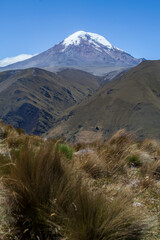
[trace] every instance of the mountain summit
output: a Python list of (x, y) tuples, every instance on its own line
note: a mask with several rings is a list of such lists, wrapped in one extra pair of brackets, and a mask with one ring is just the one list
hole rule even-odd
[(71, 35), (61, 42), (48, 50), (42, 53), (27, 60), (7, 66), (8, 67), (4, 69), (12, 69), (36, 67), (50, 69), (61, 67), (71, 67), (80, 68), (87, 71), (86, 67), (90, 67), (94, 68), (101, 67), (113, 68), (134, 66), (140, 63), (143, 59), (137, 59), (133, 57), (129, 54), (122, 50), (114, 46), (107, 40), (104, 37), (94, 33), (86, 32), (82, 31), (78, 31)]
[(62, 42), (62, 43), (65, 47), (65, 51), (67, 47), (71, 45), (75, 45), (76, 46), (80, 45), (83, 41), (87, 41), (87, 42), (98, 50), (101, 51), (100, 49), (103, 45), (104, 46), (108, 48), (113, 48), (113, 47), (110, 42), (105, 39), (104, 37), (94, 33), (86, 32), (82, 31), (78, 31), (71, 35)]

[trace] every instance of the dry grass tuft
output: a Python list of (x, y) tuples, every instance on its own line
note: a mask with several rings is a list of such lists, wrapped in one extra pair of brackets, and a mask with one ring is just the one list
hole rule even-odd
[[(6, 240), (11, 239), (26, 240), (30, 239), (49, 240), (55, 239), (60, 240), (139, 240), (159, 239), (157, 223), (159, 218), (160, 201), (158, 203), (160, 174), (159, 143), (153, 144), (148, 142), (136, 143), (131, 133), (121, 130), (117, 133), (106, 143), (96, 141), (88, 144), (77, 144), (71, 147), (64, 141), (49, 140), (34, 136), (29, 136), (20, 130), (16, 131), (10, 126), (1, 126), (5, 131), (0, 147), (7, 150), (6, 152), (1, 149), (0, 160), (0, 171), (3, 181), (0, 197), (1, 205), (5, 200), (5, 205), (0, 210), (1, 215), (0, 220), (0, 238)], [(151, 226), (153, 221), (154, 223), (154, 231), (150, 228), (151, 234), (147, 236), (148, 225)], [(79, 152), (84, 154), (73, 154), (73, 151), (84, 150)], [(156, 224), (153, 220), (153, 215), (156, 220)], [(156, 199), (156, 204), (152, 201)], [(153, 158), (157, 155), (157, 159)]]
[(83, 156), (79, 156), (78, 161), (79, 159), (79, 168), (84, 170), (87, 174), (93, 178), (99, 178), (103, 177), (107, 174), (106, 170), (106, 166), (105, 162), (100, 160), (96, 154), (86, 154)]
[(122, 129), (120, 130), (113, 135), (108, 142), (108, 144), (112, 145), (116, 145), (120, 147), (120, 145), (123, 149), (127, 144), (127, 146), (133, 143), (134, 142), (133, 139), (134, 135), (132, 134), (134, 133), (128, 132), (124, 129)]
[(146, 139), (141, 143), (140, 148), (140, 149), (149, 153), (154, 156), (154, 154), (155, 156), (158, 149), (159, 145), (157, 141), (155, 140), (150, 139)]
[(129, 196), (119, 195), (112, 199), (105, 198), (103, 194), (99, 193), (95, 194), (87, 189), (88, 188), (83, 187), (79, 191), (74, 203), (74, 208), (69, 212), (70, 220), (67, 227), (69, 239), (74, 240), (113, 240), (117, 239), (122, 240), (127, 239), (133, 240), (137, 240), (142, 239), (144, 229), (144, 225), (139, 213), (130, 203)]
[(26, 141), (25, 148), (22, 148), (19, 152), (12, 156), (15, 163), (10, 170), (10, 174), (5, 178), (4, 182), (6, 187), (9, 191), (8, 198), (11, 205), (11, 213), (14, 218), (15, 224), (16, 233), (20, 238), (25, 239), (31, 239), (37, 236), (41, 239), (47, 239), (50, 234), (55, 234), (56, 228), (53, 223), (50, 226), (49, 217), (51, 213), (49, 209), (51, 199), (53, 192), (58, 187), (62, 177), (64, 174), (64, 170), (61, 162), (58, 153), (54, 151), (52, 146), (44, 146), (37, 152), (35, 152), (33, 147), (30, 144), (30, 142)]

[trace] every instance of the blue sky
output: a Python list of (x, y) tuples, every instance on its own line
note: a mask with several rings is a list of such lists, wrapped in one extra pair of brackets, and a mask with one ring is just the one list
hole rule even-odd
[(159, 0), (91, 0), (9, 0), (0, 0), (0, 59), (7, 57), (12, 57), (23, 53), (28, 54), (32, 54), (39, 53), (51, 47), (76, 31), (82, 30), (97, 33), (104, 36), (114, 45), (126, 51), (136, 57), (144, 57), (147, 59), (160, 59), (160, 4)]

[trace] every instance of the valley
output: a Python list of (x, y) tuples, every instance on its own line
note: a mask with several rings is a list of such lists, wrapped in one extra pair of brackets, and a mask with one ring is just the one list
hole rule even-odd
[(63, 112), (63, 111), (77, 103), (80, 103), (83, 99), (87, 98), (100, 87), (101, 78), (97, 77), (85, 72), (79, 70), (75, 70), (67, 69), (60, 72), (56, 74), (48, 71), (36, 68), (31, 68), (24, 70), (14, 70), (0, 73), (0, 118), (5, 122), (12, 125), (17, 128), (22, 128), (28, 133), (32, 133), (38, 135), (46, 132), (50, 128), (54, 126), (54, 122), (57, 116)]

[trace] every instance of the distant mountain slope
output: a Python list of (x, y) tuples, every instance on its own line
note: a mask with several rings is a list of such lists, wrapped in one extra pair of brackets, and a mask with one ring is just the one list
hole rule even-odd
[(50, 130), (47, 137), (53, 137), (62, 136), (71, 141), (76, 141), (89, 139), (96, 140), (96, 138), (109, 138), (116, 130), (123, 128), (130, 130), (136, 131), (139, 138), (149, 137), (160, 138), (160, 61), (145, 61), (125, 74), (107, 84), (90, 98), (78, 105), (76, 105), (70, 109), (58, 119), (56, 127)]
[(144, 59), (137, 59), (133, 57), (129, 54), (122, 50), (114, 46), (110, 43), (103, 37), (97, 34), (82, 31), (78, 31), (67, 38), (63, 41), (46, 51), (33, 57), (30, 59), (10, 65), (4, 68), (1, 68), (1, 71), (5, 69), (21, 69), (34, 67), (43, 68), (48, 68), (53, 70), (59, 67), (66, 67), (66, 66), (79, 68), (83, 70), (89, 69), (90, 72), (99, 72), (95, 68), (105, 69), (105, 73), (110, 71), (106, 67), (112, 70), (130, 66), (134, 66), (140, 63)]
[(99, 84), (100, 79), (88, 73), (78, 70), (71, 70), (67, 69), (60, 72), (56, 74), (40, 69), (36, 68), (31, 68), (24, 70), (16, 70), (8, 71), (0, 73), (0, 116), (5, 122), (14, 125), (12, 126), (23, 128), (27, 133), (41, 134), (43, 133), (53, 126), (54, 126), (54, 121), (56, 117), (69, 107), (75, 104), (80, 102), (89, 95), (90, 95), (99, 88), (100, 82)]

